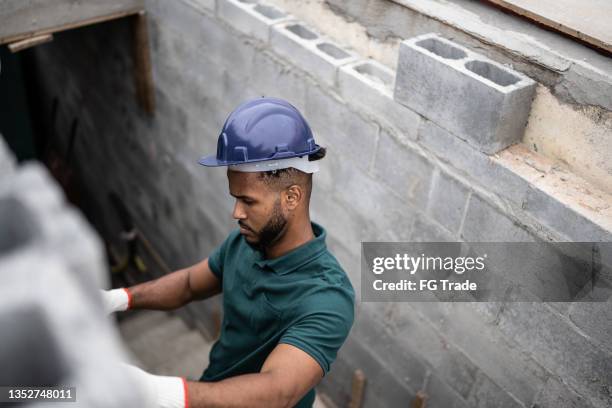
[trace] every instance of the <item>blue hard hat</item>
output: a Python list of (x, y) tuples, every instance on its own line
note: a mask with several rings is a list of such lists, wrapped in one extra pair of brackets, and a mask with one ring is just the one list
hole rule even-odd
[(296, 108), (282, 99), (267, 97), (263, 97), (242, 103), (227, 118), (218, 139), (216, 155), (204, 156), (198, 162), (205, 166), (225, 166), (271, 160), (275, 160), (310, 155), (317, 152), (320, 148), (315, 142), (312, 132), (307, 122)]

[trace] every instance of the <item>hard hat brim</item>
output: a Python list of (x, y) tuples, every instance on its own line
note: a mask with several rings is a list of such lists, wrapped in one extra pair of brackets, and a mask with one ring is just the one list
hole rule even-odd
[(198, 163), (204, 166), (210, 167), (214, 167), (227, 166), (228, 164), (227, 162), (221, 161), (217, 159), (216, 155), (211, 155), (207, 156), (201, 157)]

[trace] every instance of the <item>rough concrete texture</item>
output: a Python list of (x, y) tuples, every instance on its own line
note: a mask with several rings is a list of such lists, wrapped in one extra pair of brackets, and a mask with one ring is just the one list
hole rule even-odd
[[(321, 162), (321, 172), (315, 175), (312, 202), (312, 217), (328, 229), (328, 245), (347, 271), (359, 295), (360, 242), (368, 240), (576, 240), (610, 240), (610, 217), (604, 205), (610, 199), (593, 189), (591, 195), (580, 193), (581, 178), (550, 165), (539, 154), (515, 147), (489, 157), (436, 124), (403, 106), (407, 122), (397, 121), (396, 107), (389, 99), (389, 89), (370, 77), (394, 71), (346, 72), (352, 65), (335, 68), (338, 84), (330, 87), (330, 76), (295, 58), (303, 54), (321, 61), (306, 41), (286, 41), (283, 49), (248, 36), (193, 0), (176, 2), (148, 1), (157, 110), (152, 119), (141, 113), (133, 97), (128, 25), (121, 22), (59, 35), (54, 42), (35, 49), (44, 107), (48, 110), (55, 95), (59, 100), (58, 135), (65, 135), (73, 118), (78, 116), (87, 136), (75, 142), (75, 171), (92, 185), (91, 193), (106, 221), (117, 217), (108, 207), (108, 191), (119, 193), (133, 214), (134, 221), (173, 268), (184, 267), (205, 258), (235, 224), (231, 217), (232, 206), (223, 169), (205, 169), (197, 165), (198, 157), (214, 150), (219, 129), (228, 113), (242, 100), (260, 95), (285, 97), (302, 110), (313, 127), (318, 142), (329, 147), (329, 156)], [(356, 327), (320, 388), (340, 407), (348, 401), (353, 370), (361, 368), (368, 376), (364, 407), (406, 405), (420, 389), (430, 394), (429, 407), (461, 407), (493, 405), (528, 407), (540, 401), (551, 407), (557, 394), (578, 397), (585, 407), (606, 408), (612, 399), (601, 377), (595, 385), (588, 369), (601, 374), (611, 351), (600, 342), (607, 330), (595, 330), (596, 320), (581, 320), (591, 305), (584, 310), (543, 307), (528, 303), (516, 311), (509, 302), (469, 304), (358, 304)], [(216, 302), (206, 301), (190, 305), (191, 316), (204, 328), (212, 327), (211, 311), (216, 310)], [(556, 334), (549, 336), (530, 320), (540, 322)], [(92, 72), (91, 63), (106, 67)], [(380, 107), (365, 103), (369, 98)]]
[[(450, 38), (457, 38), (497, 61), (499, 55), (505, 54), (501, 61), (526, 67), (528, 75), (543, 83), (553, 85), (557, 89), (565, 89), (565, 94), (560, 96), (567, 102), (589, 105), (598, 105), (608, 110), (612, 109), (612, 101), (609, 97), (612, 84), (612, 69), (606, 57), (567, 38), (536, 26), (524, 20), (510, 16), (495, 8), (483, 3), (466, 0), (435, 1), (419, 0), (358, 0), (347, 2), (340, 0), (309, 1), (311, 9), (323, 3), (339, 16), (351, 22), (360, 22), (370, 36), (381, 41), (397, 38), (404, 39), (434, 31)], [(552, 71), (560, 76), (554, 83), (550, 81)], [(292, 3), (292, 0), (274, 0), (273, 3)]]
[(251, 2), (246, 2), (238, 0), (219, 0), (217, 3), (217, 13), (220, 18), (238, 30), (247, 35), (258, 39), (264, 42), (268, 42), (270, 35), (270, 25), (291, 19), (286, 13), (273, 6)]
[(273, 26), (270, 41), (270, 45), (276, 53), (290, 60), (296, 65), (311, 73), (318, 79), (330, 86), (334, 86), (337, 81), (337, 72), (339, 67), (356, 59), (355, 55), (326, 39), (302, 22), (294, 21)]
[(530, 110), (536, 83), (527, 77), (515, 71), (494, 62), (436, 34), (427, 34), (401, 42), (394, 96), (395, 100), (438, 124), (487, 154), (495, 153), (521, 140)]
[(130, 354), (130, 359), (134, 364), (150, 373), (161, 375), (185, 377), (189, 380), (197, 381), (208, 364), (208, 355), (212, 346), (212, 342), (207, 340), (198, 330), (188, 327), (180, 317), (161, 311), (138, 311), (136, 312), (128, 312), (127, 316), (123, 316), (119, 323), (120, 334)]
[(107, 285), (107, 275), (102, 262), (102, 251), (97, 238), (79, 216), (65, 204), (57, 186), (40, 165), (28, 164), (16, 170), (14, 174), (0, 180), (0, 269), (2, 273), (0, 288), (0, 319), (3, 328), (0, 334), (0, 364), (3, 368), (0, 378), (1, 384), (29, 386), (59, 384), (76, 387), (77, 402), (57, 403), (61, 406), (104, 407), (136, 406), (140, 398), (139, 389), (123, 373), (119, 362), (127, 360), (115, 330), (105, 316), (98, 288)]
[[(532, 106), (531, 120), (526, 130), (523, 142), (530, 149), (554, 160), (559, 164), (579, 174), (589, 175), (589, 179), (608, 193), (612, 194), (612, 163), (609, 159), (612, 152), (612, 110), (602, 113), (592, 107), (585, 107), (577, 109), (561, 104), (553, 97), (548, 89), (542, 86), (538, 86), (537, 95)], [(593, 120), (581, 120), (581, 115), (593, 118)], [(583, 134), (587, 137), (576, 137)]]
[(340, 68), (338, 80), (339, 93), (344, 100), (376, 116), (379, 121), (394, 130), (398, 136), (415, 140), (420, 122), (420, 116), (412, 111), (397, 103), (393, 99), (393, 89), (396, 75), (394, 71), (374, 60), (370, 59), (365, 61), (361, 60), (344, 66)]
[[(437, 1), (423, 0), (358, 0), (347, 2), (336, 0), (310, 0), (299, 2), (292, 0), (268, 0), (338, 40), (350, 46), (363, 55), (371, 57), (395, 69), (401, 40), (431, 32), (436, 32), (494, 60), (512, 67), (537, 81), (550, 91), (536, 93), (534, 105), (525, 133), (525, 138), (531, 139), (527, 146), (546, 144), (556, 136), (564, 138), (566, 147), (549, 156), (569, 165), (570, 170), (610, 193), (611, 174), (603, 171), (592, 163), (605, 161), (612, 151), (612, 138), (597, 136), (612, 134), (610, 119), (612, 107), (612, 65), (609, 58), (564, 37), (497, 10), (484, 3), (467, 0)], [(560, 115), (565, 126), (551, 131)], [(551, 150), (543, 148), (542, 153), (548, 155)], [(569, 116), (564, 113), (571, 109), (574, 114)], [(592, 156), (582, 152), (593, 152)]]

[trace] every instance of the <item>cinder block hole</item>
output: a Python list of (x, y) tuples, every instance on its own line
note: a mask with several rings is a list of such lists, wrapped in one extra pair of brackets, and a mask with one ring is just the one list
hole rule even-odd
[(454, 47), (446, 43), (434, 38), (431, 38), (423, 40), (417, 42), (416, 45), (429, 51), (441, 57), (448, 59), (459, 59), (466, 58), (467, 54), (462, 50)]
[(34, 230), (28, 212), (18, 200), (12, 197), (8, 197), (0, 200), (0, 255), (23, 246), (29, 242), (34, 237)]
[(392, 87), (394, 79), (391, 74), (370, 63), (365, 63), (354, 66), (353, 69), (362, 75), (366, 77), (372, 81), (378, 83), (387, 87)]
[(286, 27), (287, 30), (290, 31), (301, 38), (308, 40), (313, 40), (319, 37), (318, 36), (318, 35), (313, 32), (302, 25), (300, 24), (294, 24)]
[(482, 61), (470, 61), (465, 64), (466, 68), (476, 74), (502, 86), (506, 86), (514, 84), (519, 81), (519, 78), (504, 70), (490, 63)]
[(270, 19), (278, 19), (286, 16), (287, 15), (274, 7), (266, 5), (259, 4), (254, 7), (254, 8), (257, 12)]
[(62, 354), (49, 327), (42, 310), (37, 306), (30, 304), (23, 304), (8, 310), (3, 310), (0, 316), (0, 362), (0, 384), (6, 385), (31, 386), (49, 386), (58, 385), (67, 375), (69, 370), (66, 361), (62, 358)]
[(328, 43), (319, 43), (321, 44), (317, 44), (317, 48), (328, 55), (329, 55), (335, 59), (342, 59), (346, 58), (350, 56), (347, 52), (336, 46), (332, 44)]

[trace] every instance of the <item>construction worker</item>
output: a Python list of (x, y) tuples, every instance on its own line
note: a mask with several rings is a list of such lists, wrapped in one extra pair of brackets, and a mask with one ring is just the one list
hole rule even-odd
[(129, 368), (131, 375), (147, 390), (148, 404), (153, 407), (206, 407), (210, 406), (253, 407), (311, 407), (315, 398), (314, 387), (329, 370), (353, 323), (354, 315), (354, 292), (350, 281), (338, 262), (325, 246), (326, 232), (320, 225), (310, 221), (309, 208), (313, 173), (319, 170), (317, 160), (325, 156), (325, 150), (315, 143), (310, 127), (296, 108), (281, 99), (259, 98), (242, 104), (229, 115), (219, 136), (216, 155), (202, 158), (199, 163), (205, 166), (226, 166), (230, 194), (236, 199), (233, 214), (239, 225), (209, 257), (190, 267), (133, 287), (103, 292), (108, 311), (132, 309), (172, 310), (193, 301), (223, 293), (223, 320), (220, 335), (210, 353), (210, 363), (198, 383), (175, 377), (155, 376), (134, 367)]

